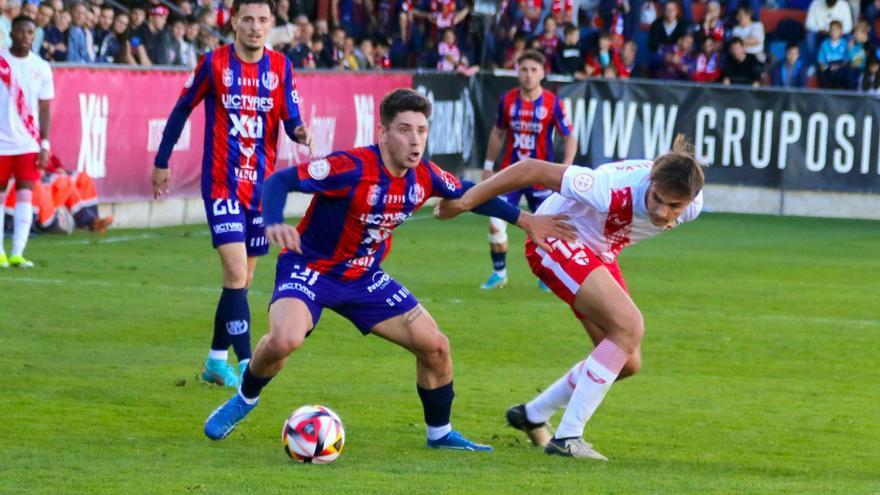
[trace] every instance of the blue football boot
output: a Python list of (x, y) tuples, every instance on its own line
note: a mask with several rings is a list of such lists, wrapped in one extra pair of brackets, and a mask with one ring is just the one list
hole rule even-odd
[(505, 287), (508, 281), (507, 277), (501, 277), (496, 273), (493, 272), (486, 282), (481, 285), (480, 288), (485, 290), (498, 289)]
[(492, 447), (488, 445), (477, 444), (463, 437), (459, 432), (452, 430), (448, 434), (441, 438), (436, 440), (427, 440), (427, 448), (475, 451), (482, 451), (487, 452), (494, 451)]
[(225, 360), (208, 358), (205, 363), (203, 372), (201, 377), (205, 382), (230, 387), (237, 388), (240, 383), (240, 375), (237, 374), (235, 369), (231, 366)]
[(206, 421), (204, 430), (206, 435), (213, 440), (220, 440), (228, 436), (243, 419), (257, 406), (258, 402), (256, 402), (252, 405), (246, 403), (238, 392), (233, 397), (215, 410), (211, 414)]

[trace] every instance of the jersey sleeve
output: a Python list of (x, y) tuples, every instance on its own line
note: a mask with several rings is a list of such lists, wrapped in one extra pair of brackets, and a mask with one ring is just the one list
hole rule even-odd
[(431, 197), (438, 197), (446, 199), (458, 199), (464, 194), (465, 190), (459, 180), (453, 175), (434, 164), (429, 162), (428, 168), (431, 178), (431, 184), (432, 188)]
[(594, 170), (587, 167), (573, 165), (568, 167), (564, 173), (560, 190), (560, 194), (566, 198), (591, 207), (599, 212), (607, 212), (610, 204), (610, 177), (606, 171), (601, 170)]
[(211, 68), (210, 55), (206, 54), (201, 57), (196, 67), (190, 77), (186, 82), (180, 95), (179, 102), (184, 104), (191, 110), (201, 102), (211, 90)]
[(566, 137), (572, 134), (572, 126), (566, 115), (563, 107), (559, 98), (555, 98), (554, 104), (553, 115), (554, 125), (560, 134)]
[(346, 197), (360, 180), (360, 172), (355, 162), (350, 157), (343, 153), (337, 153), (324, 158), (296, 165), (298, 185), (293, 189), (304, 193), (319, 194), (331, 197)]
[(211, 52), (201, 57), (197, 66), (185, 84), (180, 96), (167, 121), (157, 153), (153, 164), (159, 168), (167, 168), (170, 157), (174, 146), (177, 142), (188, 118), (194, 108), (211, 91)]
[(285, 126), (291, 125), (295, 128), (303, 124), (298, 105), (300, 101), (295, 82), (293, 72), (293, 68), (289, 60), (285, 58), (285, 65), (286, 67), (284, 79), (284, 105), (281, 116), (281, 120), (285, 121)]

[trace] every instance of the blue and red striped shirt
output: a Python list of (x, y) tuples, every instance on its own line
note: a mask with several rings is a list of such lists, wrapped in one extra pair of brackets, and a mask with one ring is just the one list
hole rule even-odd
[(207, 199), (237, 199), (246, 209), (260, 211), (261, 185), (274, 172), (279, 127), (283, 120), (286, 133), (293, 139), (294, 129), (302, 124), (298, 107), (299, 100), (293, 78), (293, 69), (288, 59), (281, 53), (266, 49), (262, 58), (256, 63), (248, 63), (238, 59), (231, 43), (208, 53), (201, 58), (193, 74), (186, 84), (166, 126), (154, 164), (161, 168), (167, 167), (170, 154), (191, 111), (204, 99), (206, 120), (201, 187), (203, 197)]
[(522, 99), (519, 88), (514, 88), (506, 93), (499, 104), (495, 127), (507, 131), (502, 153), (501, 170), (522, 159), (533, 158), (550, 161), (554, 159), (552, 136), (553, 127), (564, 136), (570, 136), (572, 129), (559, 100), (553, 92), (546, 90), (534, 101)]
[[(458, 199), (465, 191), (456, 177), (424, 159), (416, 168), (407, 170), (403, 177), (392, 176), (384, 165), (378, 144), (334, 153), (323, 159), (301, 164), (279, 172), (276, 180), (286, 181), (286, 189), (314, 194), (307, 211), (297, 228), (300, 233), (303, 255), (308, 261), (308, 268), (343, 280), (356, 279), (378, 268), (391, 249), (391, 232), (414, 213), (431, 197)], [(270, 224), (280, 222), (280, 206), (277, 212), (267, 212), (266, 223)]]

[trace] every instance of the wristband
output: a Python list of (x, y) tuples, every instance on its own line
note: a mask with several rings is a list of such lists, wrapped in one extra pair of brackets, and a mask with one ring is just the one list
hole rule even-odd
[(493, 160), (488, 159), (484, 161), (483, 168), (484, 171), (493, 171), (495, 164)]
[(42, 139), (41, 142), (41, 150), (49, 151), (51, 150), (50, 141), (47, 139)]

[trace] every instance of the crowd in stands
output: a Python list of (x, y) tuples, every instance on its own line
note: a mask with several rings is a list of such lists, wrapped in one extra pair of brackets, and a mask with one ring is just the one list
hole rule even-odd
[[(648, 78), (731, 84), (803, 87), (811, 84), (834, 89), (854, 89), (880, 95), (880, 56), (877, 27), (880, 20), (880, 0), (665, 0), (498, 0), (495, 14), (475, 14), (470, 0), (277, 0), (269, 46), (284, 52), (296, 67), (348, 70), (423, 68), (472, 74), (479, 67), (513, 68), (517, 56), (529, 48), (545, 53), (548, 72), (571, 75), (576, 78)], [(199, 55), (229, 40), (230, 0), (176, 0), (166, 5), (157, 0), (123, 4), (102, 0), (44, 0), (40, 3), (0, 0), (0, 46), (8, 45), (10, 20), (20, 13), (34, 18), (39, 28), (34, 50), (49, 61), (194, 66)], [(801, 9), (801, 20), (784, 19), (769, 33), (761, 21), (761, 10), (782, 8)]]

